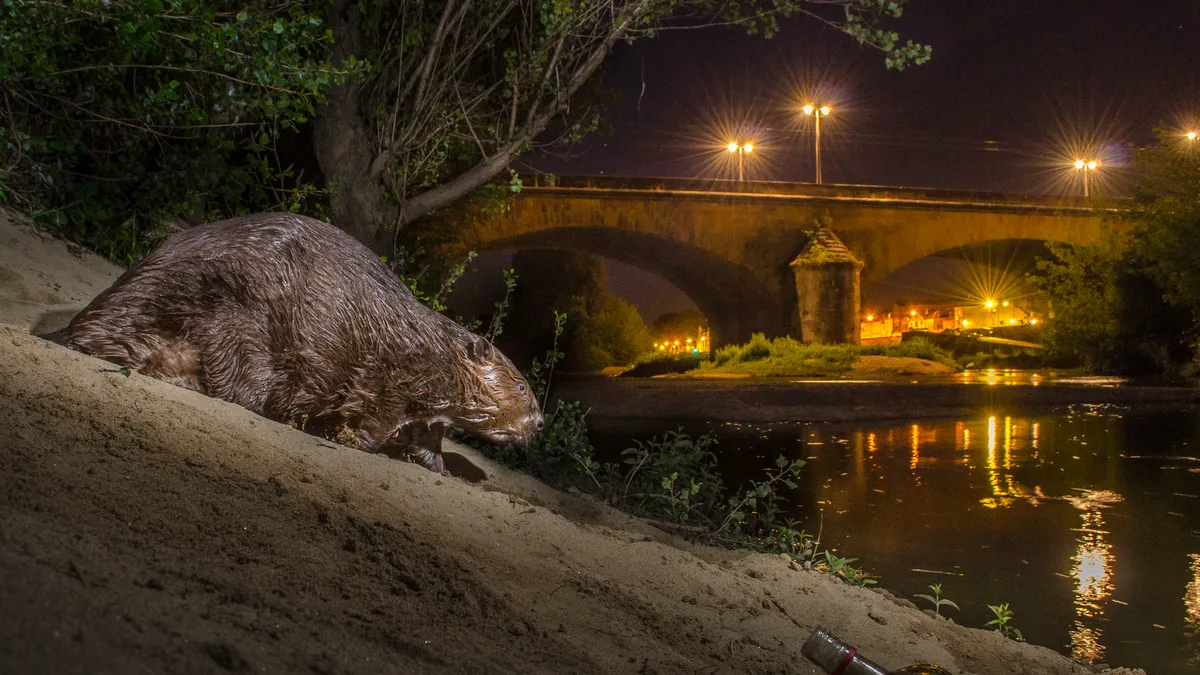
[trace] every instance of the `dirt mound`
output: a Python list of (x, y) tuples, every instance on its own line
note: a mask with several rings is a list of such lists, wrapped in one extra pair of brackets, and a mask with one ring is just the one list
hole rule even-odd
[(911, 357), (897, 357), (873, 355), (863, 355), (851, 368), (850, 377), (872, 377), (921, 376), (951, 374), (958, 371), (953, 367), (932, 361)]

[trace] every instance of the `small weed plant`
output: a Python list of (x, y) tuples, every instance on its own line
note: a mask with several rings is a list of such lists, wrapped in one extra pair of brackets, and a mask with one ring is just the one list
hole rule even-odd
[(1000, 632), (1006, 637), (1019, 641), (1024, 639), (1021, 631), (1011, 624), (1013, 614), (1009, 607), (1009, 603), (1003, 603), (999, 605), (987, 605), (993, 613), (995, 617), (984, 625), (989, 626), (994, 626), (996, 631)]
[(872, 578), (862, 569), (853, 567), (849, 563), (856, 562), (856, 558), (846, 558), (840, 557), (827, 550), (822, 553), (823, 559), (813, 566), (819, 569), (826, 570), (831, 574), (851, 585), (860, 586), (868, 586), (876, 583), (876, 579)]
[(952, 607), (956, 610), (960, 610), (957, 604), (950, 600), (941, 597), (942, 589), (940, 584), (931, 584), (929, 587), (933, 594), (932, 596), (927, 594), (915, 594), (914, 597), (926, 600), (934, 604), (935, 614), (940, 615), (940, 609), (943, 605)]

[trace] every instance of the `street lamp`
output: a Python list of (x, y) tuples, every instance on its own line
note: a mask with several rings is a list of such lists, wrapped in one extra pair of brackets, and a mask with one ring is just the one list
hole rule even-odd
[(1198, 135), (1196, 131), (1188, 131), (1185, 135), (1188, 141), (1192, 141), (1196, 140), (1197, 136)]
[(737, 153), (738, 165), (738, 181), (744, 180), (744, 156), (754, 151), (754, 145), (750, 142), (740, 144), (732, 141), (727, 146), (727, 151), (731, 153)]
[(830, 115), (831, 109), (827, 104), (819, 107), (807, 103), (802, 109), (805, 115), (813, 116), (815, 121), (815, 147), (816, 169), (815, 175), (817, 184), (822, 184), (822, 179), (820, 153), (820, 121), (821, 117)]
[(1074, 166), (1077, 171), (1083, 171), (1084, 194), (1085, 198), (1090, 196), (1090, 183), (1089, 174), (1094, 173), (1099, 166), (1099, 162), (1095, 160), (1086, 160), (1078, 159), (1074, 162)]

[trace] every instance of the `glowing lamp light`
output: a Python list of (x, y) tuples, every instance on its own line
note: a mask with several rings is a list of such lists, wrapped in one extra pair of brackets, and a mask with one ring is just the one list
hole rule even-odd
[(866, 318), (867, 321), (870, 322), (874, 320), (874, 316), (872, 314), (868, 314)]
[(1098, 167), (1098, 162), (1094, 160), (1087, 162), (1087, 168), (1090, 170), (1094, 170)]
[(916, 316), (917, 312), (915, 309), (914, 310), (910, 310), (910, 316)]
[(1003, 301), (1002, 304), (1003, 307), (1007, 307), (1010, 305), (1009, 301)]
[(1078, 170), (1084, 168), (1085, 164), (1083, 160), (1076, 160), (1074, 163), (1074, 167)]
[(1012, 318), (1009, 319), (1009, 324), (1011, 325), (1015, 325), (1016, 323), (1016, 319)]
[(828, 106), (824, 106), (820, 108), (820, 112), (822, 116), (827, 116), (830, 114), (831, 110), (832, 109)]
[(738, 144), (735, 142), (730, 142), (727, 146), (727, 151), (732, 152), (737, 152), (738, 148)]
[(746, 153), (750, 153), (754, 150), (754, 146), (753, 143), (746, 143), (743, 147), (743, 151)]
[(1030, 322), (1031, 325), (1036, 325), (1038, 322), (1038, 320), (1036, 319), (1031, 319)]
[(962, 322), (962, 325), (965, 327), (969, 325), (970, 325), (970, 321), (966, 319), (965, 318)]
[(809, 115), (813, 114), (814, 109), (813, 105), (809, 104), (802, 107), (804, 114)]
[(985, 301), (984, 306), (989, 309), (991, 309), (995, 307), (995, 301), (991, 299), (989, 299)]
[(1195, 131), (1190, 131), (1185, 134), (1185, 137), (1190, 141), (1195, 140), (1197, 137), (1197, 132)]

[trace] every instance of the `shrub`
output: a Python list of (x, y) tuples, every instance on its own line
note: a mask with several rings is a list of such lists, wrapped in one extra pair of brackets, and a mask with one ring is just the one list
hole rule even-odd
[(639, 357), (650, 352), (652, 348), (648, 330), (637, 309), (624, 300), (613, 296), (605, 296), (599, 301), (598, 306), (587, 315), (575, 332), (576, 338), (571, 345), (571, 355), (566, 362), (572, 369), (593, 371), (616, 365), (628, 365), (634, 363)]

